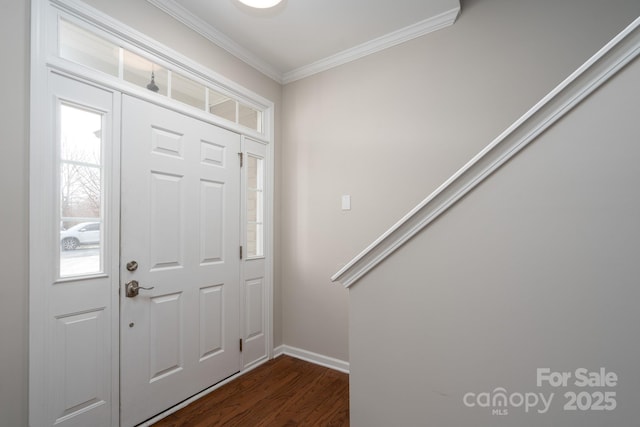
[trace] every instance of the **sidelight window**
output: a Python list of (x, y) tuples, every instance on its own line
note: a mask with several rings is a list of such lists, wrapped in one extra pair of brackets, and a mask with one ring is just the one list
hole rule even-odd
[(102, 146), (103, 114), (73, 105), (62, 103), (59, 108), (59, 202), (60, 207), (59, 218), (59, 239), (60, 245), (59, 272), (60, 278), (94, 274), (102, 272), (102, 263), (103, 243), (101, 227), (103, 215), (103, 189)]
[(247, 224), (246, 233), (248, 257), (259, 257), (264, 256), (264, 159), (256, 156), (249, 153), (247, 157), (247, 177), (246, 204)]

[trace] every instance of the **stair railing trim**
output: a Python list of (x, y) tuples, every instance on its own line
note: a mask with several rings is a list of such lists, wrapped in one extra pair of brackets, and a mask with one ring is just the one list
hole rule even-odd
[(640, 52), (640, 16), (634, 21), (495, 139), (419, 204), (330, 278), (334, 282), (339, 282), (348, 288), (428, 225), (464, 196), (507, 162), (542, 133), (569, 112), (624, 67), (636, 58)]

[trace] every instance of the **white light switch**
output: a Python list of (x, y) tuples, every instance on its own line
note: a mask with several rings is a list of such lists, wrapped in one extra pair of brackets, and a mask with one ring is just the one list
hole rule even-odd
[(350, 195), (343, 195), (342, 198), (342, 210), (351, 210), (351, 200)]

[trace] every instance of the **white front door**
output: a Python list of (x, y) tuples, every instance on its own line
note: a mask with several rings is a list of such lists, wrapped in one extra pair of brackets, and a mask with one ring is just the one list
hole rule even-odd
[[(144, 421), (235, 373), (240, 370), (239, 331), (240, 237), (240, 135), (129, 96), (123, 96), (122, 109), (121, 232), (121, 360), (121, 426), (132, 426)], [(127, 296), (125, 284), (136, 280), (140, 287), (137, 296)]]

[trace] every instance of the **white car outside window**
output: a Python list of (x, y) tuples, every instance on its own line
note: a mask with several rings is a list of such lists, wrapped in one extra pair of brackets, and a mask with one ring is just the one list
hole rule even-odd
[(71, 227), (69, 229), (61, 231), (60, 236), (61, 246), (63, 250), (73, 250), (82, 245), (96, 244), (100, 242), (100, 222), (84, 222)]

